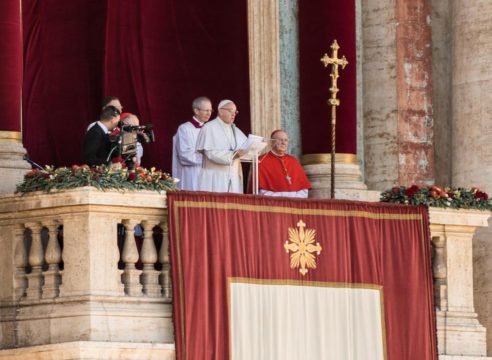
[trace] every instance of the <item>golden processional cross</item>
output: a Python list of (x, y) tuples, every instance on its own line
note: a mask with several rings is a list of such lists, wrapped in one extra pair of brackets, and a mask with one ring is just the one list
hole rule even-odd
[(336, 107), (340, 105), (340, 100), (336, 98), (339, 90), (337, 86), (337, 80), (339, 76), (338, 70), (338, 66), (341, 66), (343, 70), (348, 63), (344, 55), (342, 58), (338, 58), (338, 54), (339, 46), (335, 38), (331, 46), (332, 52), (332, 56), (330, 57), (325, 53), (321, 61), (325, 67), (331, 64), (331, 88), (330, 86), (331, 97), (328, 101), (328, 104), (331, 105), (331, 187), (330, 192), (332, 200), (335, 198), (335, 166), (336, 144), (335, 140), (336, 130)]

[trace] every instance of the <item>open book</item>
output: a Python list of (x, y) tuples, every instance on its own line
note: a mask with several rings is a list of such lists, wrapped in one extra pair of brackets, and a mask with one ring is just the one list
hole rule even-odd
[(255, 157), (259, 155), (264, 148), (265, 148), (267, 144), (262, 136), (255, 135), (249, 134), (247, 139), (244, 143), (239, 146), (237, 150), (245, 150), (248, 152), (239, 159), (242, 161), (253, 161)]

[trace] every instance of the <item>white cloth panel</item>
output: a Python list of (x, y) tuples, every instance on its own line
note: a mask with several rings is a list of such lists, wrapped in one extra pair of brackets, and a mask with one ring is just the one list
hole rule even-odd
[(379, 289), (313, 286), (256, 284), (236, 282), (231, 282), (229, 291), (230, 317), (230, 342), (231, 360), (271, 360), (275, 359), (290, 360), (385, 360), (384, 352), (381, 300)]

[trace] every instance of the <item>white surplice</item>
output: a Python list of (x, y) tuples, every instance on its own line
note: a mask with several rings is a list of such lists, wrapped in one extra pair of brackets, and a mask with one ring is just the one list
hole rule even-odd
[[(189, 121), (180, 125), (176, 133), (173, 138), (173, 146), (172, 169), (173, 177), (180, 179), (177, 185), (181, 190), (198, 190), (198, 179), (202, 164), (203, 155), (199, 152), (196, 151), (196, 146), (197, 138), (201, 128), (197, 127)], [(193, 119), (196, 123), (199, 124), (198, 120)]]
[(202, 168), (200, 172), (198, 184), (198, 189), (204, 191), (243, 193), (243, 179), (241, 163), (239, 159), (232, 159), (237, 148), (246, 141), (246, 137), (242, 131), (233, 124), (227, 124), (217, 117), (203, 126), (198, 136), (196, 150), (204, 154)]

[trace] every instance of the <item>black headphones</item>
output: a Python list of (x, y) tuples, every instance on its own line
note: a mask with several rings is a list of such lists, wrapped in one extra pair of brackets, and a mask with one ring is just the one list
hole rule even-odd
[(121, 111), (114, 106), (110, 105), (106, 107), (105, 107), (103, 111), (108, 113), (109, 114), (113, 117), (117, 117), (117, 116), (121, 115)]

